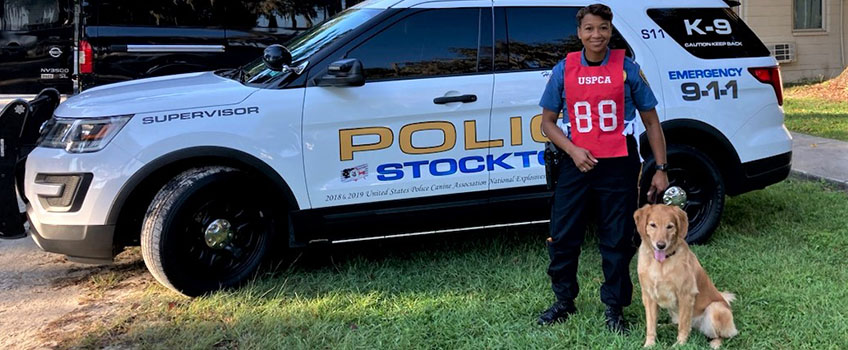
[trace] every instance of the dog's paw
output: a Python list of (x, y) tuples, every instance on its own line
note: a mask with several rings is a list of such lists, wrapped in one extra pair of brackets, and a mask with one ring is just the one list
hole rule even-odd
[(720, 348), (722, 343), (722, 339), (720, 338), (714, 338), (716, 339), (712, 339), (709, 344), (712, 349), (718, 349)]
[(687, 341), (687, 339), (678, 339), (673, 345), (673, 347), (676, 347), (685, 345)]
[(648, 340), (647, 338), (643, 346), (644, 348), (653, 347), (656, 343), (655, 339), (653, 339), (649, 338)]

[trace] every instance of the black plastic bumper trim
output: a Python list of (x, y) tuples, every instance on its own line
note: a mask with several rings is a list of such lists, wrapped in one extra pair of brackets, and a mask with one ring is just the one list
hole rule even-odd
[(112, 243), (115, 229), (115, 225), (97, 225), (93, 226), (73, 225), (55, 225), (37, 224), (30, 220), (30, 228), (29, 232), (36, 244), (44, 251), (68, 255), (70, 259), (81, 262), (102, 264), (111, 262), (114, 255)]
[(745, 178), (742, 182), (742, 193), (754, 190), (761, 189), (784, 180), (789, 176), (791, 169), (792, 151), (750, 162), (743, 163), (742, 167)]

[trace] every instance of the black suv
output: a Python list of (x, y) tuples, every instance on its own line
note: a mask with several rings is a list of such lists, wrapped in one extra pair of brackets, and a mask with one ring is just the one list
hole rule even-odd
[(62, 94), (70, 94), (92, 86), (146, 77), (236, 67), (255, 59), (267, 45), (286, 42), (295, 35), (359, 1), (353, 0), (262, 0), (149, 0), (137, 1), (115, 0), (0, 0), (0, 43), (2, 62), (0, 66), (0, 94), (34, 94), (46, 87), (57, 88)]

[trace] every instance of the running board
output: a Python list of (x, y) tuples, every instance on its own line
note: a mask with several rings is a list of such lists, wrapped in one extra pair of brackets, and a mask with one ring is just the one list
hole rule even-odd
[(347, 239), (330, 241), (326, 239), (318, 239), (309, 241), (309, 244), (315, 244), (326, 243), (339, 244), (357, 242), (405, 237), (409, 237), (444, 233), (459, 232), (486, 229), (490, 229), (507, 227), (540, 224), (547, 223), (551, 220), (539, 220), (535, 221), (519, 222), (513, 223), (488, 225), (468, 227), (425, 231), (410, 233), (391, 235), (376, 236), (363, 238)]

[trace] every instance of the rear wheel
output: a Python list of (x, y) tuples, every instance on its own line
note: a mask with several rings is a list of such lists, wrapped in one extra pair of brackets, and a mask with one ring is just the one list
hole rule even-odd
[[(725, 193), (725, 186), (719, 170), (715, 163), (706, 155), (693, 147), (685, 145), (671, 144), (667, 148), (669, 186), (679, 186), (687, 193), (687, 203), (684, 209), (689, 217), (689, 231), (686, 237), (687, 244), (698, 244), (705, 243), (711, 236), (719, 224), (724, 205)], [(651, 157), (646, 160), (640, 185), (641, 190), (640, 203), (647, 203), (646, 193), (655, 172), (654, 168), (655, 160)]]
[(192, 169), (181, 173), (165, 185), (154, 198), (148, 209), (143, 223), (141, 237), (142, 254), (146, 265), (156, 279), (169, 288), (189, 296), (195, 296), (223, 288), (238, 286), (249, 278), (257, 269), (265, 257), (275, 233), (274, 212), (268, 196), (261, 195), (256, 180), (236, 169), (225, 167), (205, 167)]

